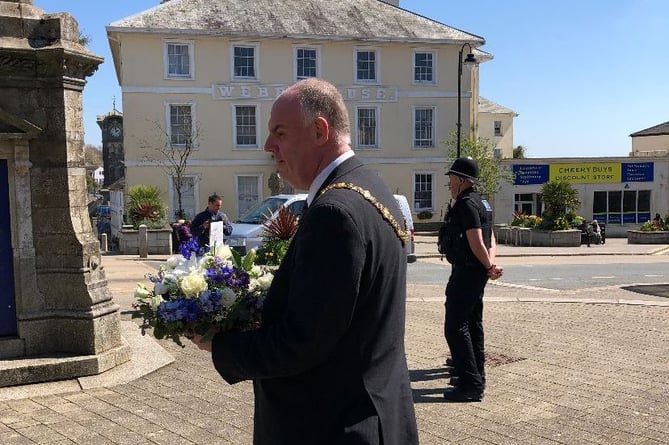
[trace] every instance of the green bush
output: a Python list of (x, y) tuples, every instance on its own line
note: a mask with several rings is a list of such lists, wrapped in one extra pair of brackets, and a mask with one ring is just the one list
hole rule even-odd
[(664, 219), (660, 222), (653, 220), (648, 221), (644, 223), (640, 226), (640, 231), (669, 231), (669, 215), (665, 215)]
[(145, 224), (149, 229), (163, 228), (166, 224), (166, 208), (160, 196), (160, 191), (156, 186), (141, 185), (137, 185), (130, 188), (128, 192), (128, 202), (126, 208), (126, 214), (129, 224), (132, 224), (134, 229), (138, 229), (140, 225)]

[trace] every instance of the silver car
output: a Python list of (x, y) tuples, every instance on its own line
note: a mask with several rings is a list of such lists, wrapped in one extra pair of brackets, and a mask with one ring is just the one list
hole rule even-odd
[[(234, 223), (232, 223), (233, 231), (231, 235), (226, 238), (226, 244), (243, 255), (252, 249), (257, 249), (262, 242), (263, 224), (266, 220), (276, 218), (280, 207), (287, 207), (294, 215), (301, 216), (303, 207), (308, 194), (282, 194), (268, 197), (251, 208)], [(400, 194), (394, 196), (406, 220), (409, 233), (409, 242), (407, 246), (407, 262), (412, 263), (416, 261), (416, 257), (414, 249), (414, 227), (411, 212), (406, 198)]]
[(232, 224), (233, 228), (232, 234), (225, 241), (227, 245), (244, 255), (252, 249), (257, 249), (262, 242), (263, 223), (267, 220), (276, 218), (278, 211), (281, 207), (287, 207), (291, 212), (299, 217), (302, 215), (302, 210), (308, 194), (281, 194), (271, 196), (256, 204), (240, 217), (238, 221)]

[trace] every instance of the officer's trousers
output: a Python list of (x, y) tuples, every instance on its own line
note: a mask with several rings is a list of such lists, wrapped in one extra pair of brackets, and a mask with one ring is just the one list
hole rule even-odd
[(466, 389), (472, 389), (483, 390), (485, 386), (485, 370), (483, 316), (483, 297), (484, 289), (488, 279), (486, 271), (478, 265), (474, 266), (467, 266), (453, 265), (451, 274), (446, 289), (446, 308), (444, 332), (455, 367), (455, 373), (459, 378), (459, 385)]

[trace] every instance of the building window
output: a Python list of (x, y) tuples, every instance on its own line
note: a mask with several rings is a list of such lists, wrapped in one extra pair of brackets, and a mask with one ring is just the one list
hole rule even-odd
[(525, 215), (537, 215), (540, 213), (538, 211), (540, 204), (537, 194), (529, 193), (524, 194), (515, 194), (514, 199), (514, 208), (516, 212), (521, 213)]
[(494, 121), (494, 136), (502, 136), (502, 128), (501, 121)]
[(234, 121), (233, 125), (235, 146), (239, 148), (258, 148), (258, 127), (257, 106), (253, 105), (234, 105)]
[(434, 52), (415, 51), (413, 55), (413, 80), (414, 84), (435, 84), (435, 66), (434, 62), (435, 56)]
[(651, 220), (651, 190), (626, 190), (624, 191), (595, 191), (593, 197), (593, 219), (609, 224), (640, 224)]
[(356, 117), (357, 129), (357, 146), (360, 148), (374, 148), (378, 147), (378, 139), (377, 108), (365, 108), (361, 107), (356, 109), (357, 119)]
[(237, 202), (238, 216), (244, 215), (253, 205), (260, 201), (261, 198), (260, 193), (260, 185), (262, 179), (260, 175), (241, 175), (236, 176), (237, 196)]
[(232, 66), (233, 68), (232, 79), (257, 79), (257, 69), (256, 46), (233, 46), (233, 52), (232, 56), (233, 60)]
[(319, 52), (317, 48), (309, 47), (295, 47), (295, 78), (298, 80), (313, 77), (318, 77), (319, 56)]
[(434, 126), (435, 120), (435, 109), (431, 107), (414, 108), (414, 135), (413, 146), (416, 148), (431, 148), (435, 146), (434, 139), (435, 130)]
[(356, 68), (355, 77), (356, 81), (361, 82), (369, 82), (374, 83), (378, 81), (377, 68), (378, 68), (376, 51), (370, 50), (356, 50), (355, 55), (356, 59), (355, 64), (355, 70)]
[(192, 67), (194, 66), (193, 61), (193, 44), (189, 42), (165, 42), (164, 49), (165, 77), (172, 79), (193, 79)]
[(173, 148), (177, 148), (189, 146), (193, 144), (195, 135), (194, 130), (195, 126), (194, 122), (193, 109), (193, 104), (170, 104), (169, 107), (168, 124), (170, 143)]
[(413, 202), (414, 210), (415, 214), (425, 210), (434, 210), (433, 192), (433, 181), (434, 175), (431, 173), (416, 173), (414, 176), (414, 197)]

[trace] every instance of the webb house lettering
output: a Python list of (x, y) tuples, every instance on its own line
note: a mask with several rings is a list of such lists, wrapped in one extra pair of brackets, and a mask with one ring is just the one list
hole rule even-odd
[[(275, 100), (289, 85), (281, 84), (263, 85), (213, 84), (213, 95), (214, 99), (225, 100), (242, 100), (246, 99), (259, 100)], [(338, 87), (345, 101), (384, 102), (397, 102), (398, 95), (398, 91), (396, 87), (373, 86), (343, 86), (345, 87)]]

